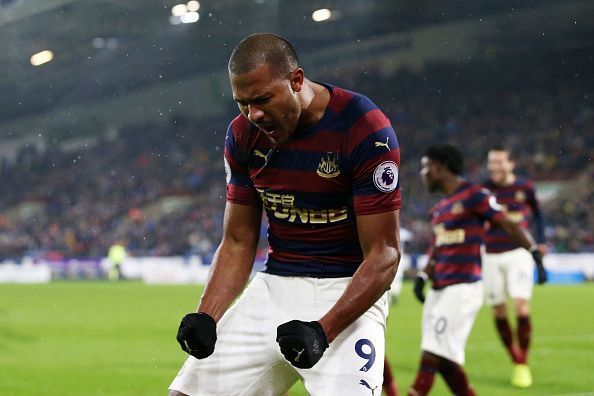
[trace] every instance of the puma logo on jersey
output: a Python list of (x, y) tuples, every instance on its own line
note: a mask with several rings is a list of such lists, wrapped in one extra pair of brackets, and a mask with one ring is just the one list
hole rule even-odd
[(377, 141), (375, 143), (375, 147), (380, 147), (384, 146), (385, 147), (389, 150), (390, 150), (389, 143), (389, 136), (388, 136), (385, 143)]
[(253, 152), (253, 153), (255, 156), (263, 158), (266, 161), (268, 161), (268, 158), (272, 151), (272, 149), (269, 150), (267, 154), (262, 153), (262, 151), (255, 149)]

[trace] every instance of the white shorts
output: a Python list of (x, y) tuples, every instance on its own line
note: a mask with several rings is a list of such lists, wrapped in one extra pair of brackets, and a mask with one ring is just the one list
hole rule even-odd
[(384, 337), (388, 303), (386, 294), (372, 307), (338, 336), (330, 345), (319, 362), (312, 369), (297, 369), (285, 360), (275, 339), (278, 325), (294, 319), (306, 321), (318, 320), (335, 304), (349, 282), (351, 278), (325, 279), (301, 277), (285, 277), (258, 273), (235, 304), (228, 310), (219, 322), (217, 328), (218, 338), (213, 356), (199, 360), (189, 356), (169, 388), (192, 396), (203, 395), (252, 395), (256, 396), (279, 395), (288, 390), (297, 380), (302, 379), (309, 394), (323, 396), (338, 395), (370, 395), (370, 389), (376, 389), (375, 394), (379, 395), (381, 391), (385, 345)]
[(501, 253), (485, 253), (483, 258), (482, 267), (483, 281), (484, 279), (486, 294), (486, 303), (490, 306), (502, 304), (506, 301), (506, 295), (513, 299), (521, 299), (530, 300), (532, 296), (532, 292), (534, 280), (534, 264), (531, 254), (526, 250), (522, 248), (518, 248), (513, 250)]
[(423, 306), (422, 323), (422, 338), (421, 349), (463, 365), (465, 361), (465, 345), (477, 315), (483, 303), (484, 292), (482, 282), (456, 284), (437, 290), (432, 289), (427, 293), (426, 300)]

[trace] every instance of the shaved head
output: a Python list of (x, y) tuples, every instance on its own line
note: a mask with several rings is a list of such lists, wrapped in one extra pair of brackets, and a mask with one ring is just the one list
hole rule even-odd
[(245, 38), (239, 42), (231, 54), (228, 65), (228, 70), (231, 75), (240, 75), (248, 73), (263, 64), (269, 65), (271, 70), (278, 75), (285, 75), (293, 71), (299, 66), (296, 53), (292, 45), (285, 39), (277, 35), (270, 33), (256, 33)]

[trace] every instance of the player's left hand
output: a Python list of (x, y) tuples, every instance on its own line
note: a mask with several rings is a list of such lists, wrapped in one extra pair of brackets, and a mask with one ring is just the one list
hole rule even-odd
[(419, 302), (424, 303), (425, 299), (424, 289), (425, 285), (426, 282), (428, 278), (427, 274), (423, 271), (419, 271), (415, 280), (414, 287), (413, 291), (415, 296)]
[(538, 247), (530, 248), (530, 253), (531, 253), (536, 266), (537, 272), (537, 284), (545, 284), (548, 280), (548, 276), (543, 264), (543, 256), (541, 251)]
[(293, 320), (278, 326), (276, 340), (284, 357), (294, 366), (298, 368), (311, 368), (320, 360), (324, 352), (328, 347), (327, 338), (323, 329), (319, 322), (315, 321), (309, 322), (305, 322), (297, 320)]

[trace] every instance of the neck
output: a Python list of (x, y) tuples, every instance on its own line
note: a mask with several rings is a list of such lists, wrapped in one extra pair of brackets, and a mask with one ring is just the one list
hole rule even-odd
[(300, 92), (300, 95), (302, 107), (302, 112), (298, 124), (298, 129), (303, 129), (315, 124), (323, 117), (330, 98), (330, 92), (323, 86), (306, 79)]
[(515, 174), (511, 173), (507, 175), (506, 175), (504, 179), (499, 183), (493, 181), (494, 184), (501, 187), (504, 187), (512, 185), (516, 180), (516, 178)]
[(445, 178), (442, 183), (440, 190), (446, 195), (450, 195), (463, 183), (463, 179), (460, 177), (456, 175), (452, 175), (452, 176)]

